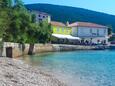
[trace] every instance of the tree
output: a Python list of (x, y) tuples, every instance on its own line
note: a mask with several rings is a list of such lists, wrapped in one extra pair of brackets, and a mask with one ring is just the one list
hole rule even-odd
[(25, 43), (27, 40), (27, 33), (26, 33), (29, 28), (31, 21), (31, 15), (29, 13), (24, 7), (21, 3), (20, 0), (16, 0), (15, 2), (15, 6), (11, 9), (14, 10), (12, 12), (11, 21), (9, 27), (10, 28), (6, 30), (6, 33), (4, 39), (6, 41), (16, 42), (21, 43)]
[(46, 21), (41, 22), (39, 23), (40, 29), (39, 28), (40, 32), (38, 39), (39, 37), (39, 43), (46, 43), (50, 42), (52, 33), (51, 25), (47, 23), (49, 22)]
[(111, 35), (112, 33), (112, 26), (110, 24), (108, 27), (108, 35)]
[(2, 39), (4, 32), (5, 34), (5, 30), (9, 28), (10, 21), (10, 17), (12, 12), (11, 7), (11, 0), (1, 0), (0, 3), (0, 36)]
[[(0, 13), (1, 11), (0, 15), (1, 17), (2, 15), (2, 19), (0, 16), (0, 26), (1, 31), (0, 33), (0, 37), (2, 37), (4, 41), (9, 42), (16, 42), (22, 44), (22, 47), (25, 43), (29, 43), (30, 45), (30, 53), (29, 51), (30, 55), (32, 51), (33, 51), (34, 45), (36, 43), (48, 43), (50, 41), (52, 32), (51, 29), (51, 25), (47, 23), (49, 22), (44, 21), (39, 23), (36, 22), (36, 16), (32, 13), (29, 12), (24, 6), (21, 0), (14, 0), (14, 4), (13, 6), (12, 0), (4, 0), (0, 1)], [(22, 50), (24, 50), (23, 48)]]
[(28, 34), (27, 31), (28, 33), (30, 29), (31, 32), (32, 28), (31, 27), (32, 23), (31, 25), (32, 21), (31, 14), (28, 12), (21, 1), (22, 0), (14, 0), (15, 4), (13, 8), (12, 6), (12, 14), (10, 18), (10, 23), (8, 27), (10, 27), (4, 32), (6, 32), (4, 38), (5, 41), (16, 42), (20, 43), (24, 43), (28, 42), (29, 36), (28, 38)]
[[(29, 39), (28, 37), (28, 43), (30, 43), (29, 51), (28, 54), (31, 55), (33, 54), (34, 44), (39, 42), (40, 43), (48, 43), (51, 39), (52, 29), (51, 31), (51, 26), (52, 25), (48, 24), (48, 22), (44, 21), (45, 22), (36, 23), (32, 23), (31, 26), (31, 30), (30, 30), (27, 32), (28, 34)], [(33, 18), (34, 18), (34, 17), (33, 16)], [(32, 18), (32, 20), (33, 20), (33, 19)]]
[(111, 37), (110, 36), (109, 41), (115, 41), (115, 37)]

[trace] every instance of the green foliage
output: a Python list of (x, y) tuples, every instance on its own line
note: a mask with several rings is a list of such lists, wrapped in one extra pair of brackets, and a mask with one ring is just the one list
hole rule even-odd
[(108, 35), (111, 35), (112, 33), (112, 26), (110, 24), (108, 27)]
[(3, 42), (1, 40), (0, 42), (0, 48), (4, 47), (3, 46)]
[(32, 23), (35, 23), (36, 21), (36, 15), (34, 14), (32, 14)]
[(40, 31), (38, 40), (39, 39), (40, 39), (39, 42), (42, 43), (46, 43), (50, 41), (51, 39), (52, 30), (51, 29), (51, 25), (49, 25), (45, 20), (44, 22), (40, 22), (39, 24), (40, 28), (39, 31)]
[(12, 11), (12, 9), (10, 9), (11, 3), (10, 1), (12, 0), (1, 0), (0, 3), (0, 39), (2, 37), (5, 32), (5, 30), (9, 28), (10, 20), (10, 15), (12, 14), (10, 14)]
[(46, 21), (38, 23), (36, 23), (36, 17), (32, 12), (32, 14), (28, 12), (26, 8), (24, 6), (21, 0), (15, 0), (15, 5), (13, 6), (10, 1), (13, 1), (11, 0), (2, 0), (4, 1), (0, 2), (1, 9), (0, 10), (0, 14), (1, 12), (0, 16), (3, 16), (1, 17), (3, 18), (0, 17), (0, 37), (4, 38), (3, 39), (3, 41), (10, 42), (15, 42), (23, 44), (26, 43), (34, 44), (35, 43), (46, 43), (50, 41), (51, 36), (52, 32), (51, 29), (51, 25), (49, 25)]
[(6, 30), (6, 34), (4, 35), (6, 35), (4, 39), (6, 41), (17, 42), (21, 43), (25, 43), (27, 39), (27, 33), (26, 32), (30, 29), (29, 26), (30, 28), (31, 16), (26, 12), (27, 11), (23, 12), (20, 10), (17, 11), (17, 9), (15, 9), (14, 8), (13, 13), (11, 20), (10, 28)]
[(110, 36), (109, 41), (115, 41), (115, 37), (111, 37)]
[[(27, 42), (31, 44), (38, 43), (46, 43), (50, 42), (51, 38), (52, 31), (51, 30), (51, 25), (46, 22), (45, 20), (44, 22), (36, 23), (32, 23), (31, 26), (32, 29), (31, 30), (27, 30), (29, 31), (27, 32), (29, 37), (27, 41)], [(31, 35), (31, 36), (30, 37), (30, 35)]]

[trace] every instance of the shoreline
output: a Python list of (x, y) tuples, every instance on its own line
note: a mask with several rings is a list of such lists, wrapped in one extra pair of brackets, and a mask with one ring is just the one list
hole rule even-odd
[(42, 70), (36, 67), (34, 67), (30, 65), (25, 63), (21, 60), (14, 59), (2, 57), (0, 57), (0, 78), (1, 76), (0, 84), (1, 86), (5, 85), (4, 86), (12, 85), (10, 86), (66, 86), (63, 82), (57, 79), (57, 78), (50, 74), (45, 72)]
[(3, 51), (2, 56), (7, 57), (12, 57), (10, 58), (18, 57), (22, 57), (20, 56), (31, 54), (29, 55), (36, 54), (47, 52), (53, 52), (68, 51), (83, 50), (94, 50), (105, 49), (105, 47), (103, 46), (97, 47), (99, 46), (87, 46), (83, 45), (85, 46), (81, 45), (74, 45), (60, 44), (35, 44), (32, 46), (29, 44), (24, 44), (24, 50), (22, 46), (23, 45), (18, 44), (20, 43), (5, 42), (3, 47)]

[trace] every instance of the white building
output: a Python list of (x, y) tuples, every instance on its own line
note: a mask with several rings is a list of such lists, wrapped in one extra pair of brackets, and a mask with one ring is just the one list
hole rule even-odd
[(78, 37), (80, 37), (84, 42), (88, 41), (87, 42), (99, 44), (99, 43), (103, 44), (107, 44), (108, 42), (108, 30), (106, 26), (101, 25), (92, 23), (84, 22), (76, 22), (68, 25), (70, 26), (68, 27), (72, 27), (72, 35)]
[(51, 16), (48, 14), (43, 12), (37, 11), (33, 11), (33, 12), (36, 16), (36, 22), (40, 22), (45, 20), (48, 21), (49, 24), (51, 21)]

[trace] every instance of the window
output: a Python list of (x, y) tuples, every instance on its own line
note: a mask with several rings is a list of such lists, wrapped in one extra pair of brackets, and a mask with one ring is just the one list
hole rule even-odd
[(62, 32), (64, 32), (64, 28), (62, 28)]
[(39, 17), (41, 17), (40, 13), (38, 16)]
[(106, 29), (104, 29), (104, 34), (106, 34)]
[(90, 30), (90, 33), (92, 33), (92, 27)]
[(45, 18), (45, 16), (42, 17)]
[(39, 19), (39, 21), (42, 21), (42, 19)]
[(99, 37), (99, 29), (97, 29), (97, 34)]
[(97, 29), (93, 28), (95, 29), (92, 29), (92, 34), (91, 32), (92, 36), (97, 36)]
[(59, 29), (61, 28), (57, 28), (57, 32), (61, 31)]
[(66, 30), (67, 33), (69, 33), (69, 30)]

